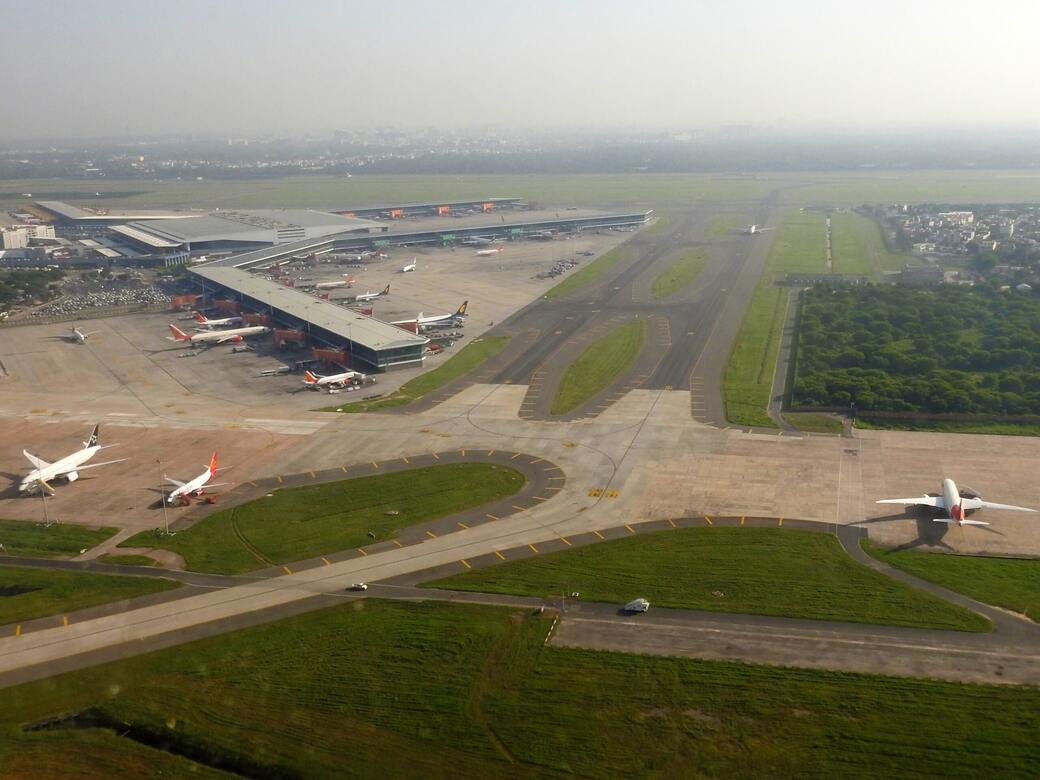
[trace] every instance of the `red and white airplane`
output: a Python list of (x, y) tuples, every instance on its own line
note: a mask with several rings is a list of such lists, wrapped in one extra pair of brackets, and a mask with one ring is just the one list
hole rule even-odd
[(317, 375), (309, 370), (305, 372), (303, 383), (309, 387), (314, 389), (329, 388), (340, 388), (350, 384), (359, 383), (365, 379), (365, 374), (354, 371), (348, 371), (337, 374), (323, 376)]
[(476, 254), (477, 257), (488, 257), (496, 255), (504, 251), (504, 247), (498, 247), (500, 248), (486, 249), (477, 251)]
[(933, 522), (956, 524), (960, 526), (969, 525), (991, 525), (985, 522), (965, 519), (968, 511), (985, 508), (1030, 512), (1038, 511), (1030, 508), (984, 501), (977, 497), (962, 497), (953, 479), (945, 478), (942, 482), (942, 491), (940, 496), (931, 496), (925, 495), (919, 498), (887, 499), (877, 501), (878, 504), (897, 504), (933, 507), (946, 512), (948, 517), (933, 518)]
[(170, 491), (165, 498), (167, 504), (172, 505), (178, 502), (188, 504), (192, 497), (200, 497), (204, 492), (204, 488), (211, 488), (226, 485), (231, 483), (211, 483), (210, 481), (218, 470), (217, 463), (218, 454), (213, 452), (210, 463), (207, 469), (198, 476), (186, 482), (181, 482), (164, 475), (165, 480), (176, 486), (174, 490)]
[(171, 339), (177, 341), (186, 342), (192, 345), (203, 345), (233, 343), (240, 343), (247, 337), (269, 333), (271, 329), (265, 326), (253, 326), (223, 330), (198, 332), (190, 335), (182, 331), (174, 325), (169, 324), (169, 328), (172, 334)]
[(194, 312), (194, 319), (201, 327), (209, 329), (216, 327), (221, 327), (239, 324), (242, 322), (242, 318), (238, 316), (234, 316), (217, 319), (209, 319), (199, 312)]

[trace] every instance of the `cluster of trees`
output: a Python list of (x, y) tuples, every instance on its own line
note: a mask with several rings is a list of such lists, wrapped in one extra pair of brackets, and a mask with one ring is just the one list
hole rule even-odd
[(57, 269), (46, 270), (13, 270), (0, 273), (0, 305), (14, 303), (27, 299), (48, 299), (51, 294), (50, 285), (64, 278), (64, 272)]
[(853, 403), (857, 410), (1012, 415), (1040, 414), (1040, 300), (1030, 294), (953, 286), (925, 289), (894, 286), (845, 288), (818, 286), (804, 292), (800, 314), (796, 375), (791, 401), (794, 406), (847, 407)]

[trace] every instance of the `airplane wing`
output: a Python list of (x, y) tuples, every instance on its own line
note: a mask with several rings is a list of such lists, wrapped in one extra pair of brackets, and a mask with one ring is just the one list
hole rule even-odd
[(985, 501), (977, 498), (966, 498), (962, 500), (962, 507), (965, 509), (978, 509), (982, 508), (1008, 510), (1030, 512), (1036, 512), (1037, 510), (1029, 508)]
[(102, 462), (94, 464), (84, 465), (70, 468), (66, 471), (81, 471), (99, 467), (109, 465), (127, 460), (129, 458), (122, 458), (115, 460)]
[(36, 469), (42, 469), (51, 465), (50, 463), (30, 453), (26, 450), (23, 450), (23, 454)]
[(165, 480), (170, 483), (178, 487), (183, 487), (186, 483), (169, 477), (164, 475)]
[(203, 487), (208, 490), (208, 489), (219, 486), (226, 486), (234, 483), (206, 483)]
[(912, 505), (928, 506), (946, 509), (942, 496), (922, 496), (914, 498), (888, 499), (875, 501), (879, 504), (891, 504)]

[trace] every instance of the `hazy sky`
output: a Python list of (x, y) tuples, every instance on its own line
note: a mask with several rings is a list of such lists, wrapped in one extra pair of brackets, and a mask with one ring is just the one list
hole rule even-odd
[(843, 125), (1000, 124), (1040, 127), (1040, 102), (1035, 81), (1040, 63), (1040, 2), (782, 0), (702, 0), (642, 2), (606, 0), (352, 1), (178, 0), (174, 2), (0, 0), (6, 12), (0, 63), (7, 78), (0, 135), (7, 138), (191, 131), (228, 133), (293, 132), (378, 124), (463, 126), (471, 124), (689, 126), (734, 122)]

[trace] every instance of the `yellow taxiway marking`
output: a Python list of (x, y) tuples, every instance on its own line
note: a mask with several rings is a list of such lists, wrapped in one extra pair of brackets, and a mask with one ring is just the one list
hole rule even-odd
[(779, 517), (781, 518), (778, 518), (778, 527), (782, 527), (783, 523), (783, 517)]
[(292, 574), (292, 572), (289, 568), (288, 566), (283, 565), (282, 568), (285, 574)]
[(572, 543), (566, 538), (561, 536), (560, 539), (562, 541), (568, 546), (572, 546)]
[(636, 534), (636, 532), (630, 525), (626, 524), (625, 523), (625, 528), (632, 534)]
[(316, 477), (315, 473), (312, 469), (312, 471), (309, 471), (309, 474), (311, 479), (315, 479)]
[(564, 488), (560, 487), (557, 487), (549, 486), (544, 489), (548, 490), (555, 491), (560, 491)]
[(742, 525), (742, 527), (745, 523), (745, 516), (741, 516), (740, 519), (740, 525)]
[(322, 556), (321, 557), (322, 562), (323, 560), (324, 565), (328, 566), (332, 564), (330, 562), (326, 557)]
[(431, 538), (437, 538), (436, 534), (429, 530), (428, 529), (425, 533)]
[(517, 452), (509, 459), (515, 459), (521, 455), (523, 453)]
[(565, 481), (566, 477), (548, 477), (548, 480), (553, 481)]
[(544, 472), (558, 471), (561, 470), (560, 467), (556, 466), (551, 466), (553, 467), (548, 467), (543, 469)]
[(376, 469), (380, 468), (379, 464), (376, 462), (375, 461), (371, 462), (371, 464), (374, 469)]
[(431, 453), (431, 454), (434, 458), (439, 460), (439, 455), (438, 457), (437, 453)]
[(69, 624), (69, 619), (67, 615), (63, 615), (63, 626), (68, 626)]
[(249, 484), (254, 487), (257, 487), (257, 483), (254, 481), (249, 481)]
[(713, 525), (711, 518), (707, 516), (704, 516), (704, 520), (706, 521), (709, 526)]
[(676, 524), (673, 519), (669, 518), (668, 521), (671, 526), (671, 527), (675, 528), (677, 527)]
[(410, 464), (410, 462), (408, 458), (406, 457), (402, 457), (402, 461), (406, 464)]
[(512, 505), (512, 508), (518, 511), (523, 511), (527, 508), (526, 507), (516, 506), (518, 505)]
[(540, 496), (534, 496), (533, 498), (536, 500), (540, 501), (544, 501), (548, 500), (548, 498)]
[(534, 544), (528, 544), (528, 546), (535, 554), (539, 553), (539, 551), (535, 546)]
[(357, 550), (362, 556), (366, 556), (368, 555), (367, 551), (363, 548), (357, 548)]
[(457, 524), (460, 528), (465, 529), (463, 530), (470, 528), (466, 524), (458, 520)]
[(600, 540), (604, 540), (605, 538), (601, 532), (597, 530), (592, 531)]
[(544, 459), (539, 458), (528, 462), (531, 464), (540, 463), (538, 462), (543, 462)]
[(492, 520), (499, 520), (500, 518), (491, 514), (486, 514), (486, 517)]
[(461, 449), (460, 452), (462, 457), (465, 457), (466, 455), (466, 451), (465, 449)]
[(488, 451), (487, 457), (490, 457), (494, 455), (495, 451), (494, 449)]
[(344, 465), (342, 466), (341, 467), (341, 471), (345, 473), (348, 471), (348, 467)]
[(283, 479), (282, 476), (278, 475), (277, 478), (278, 483), (281, 484), (283, 483)]
[(470, 564), (464, 559), (460, 559), (460, 563), (462, 563), (467, 569), (471, 569), (472, 568)]
[(22, 632), (22, 629), (21, 624), (17, 624), (15, 630), (15, 636), (20, 636)]
[(494, 551), (496, 556), (500, 559), (502, 560), (506, 560), (505, 556), (499, 551), (495, 550), (497, 551)]
[(392, 540), (397, 546), (397, 547), (402, 548), (404, 545), (396, 538)]

